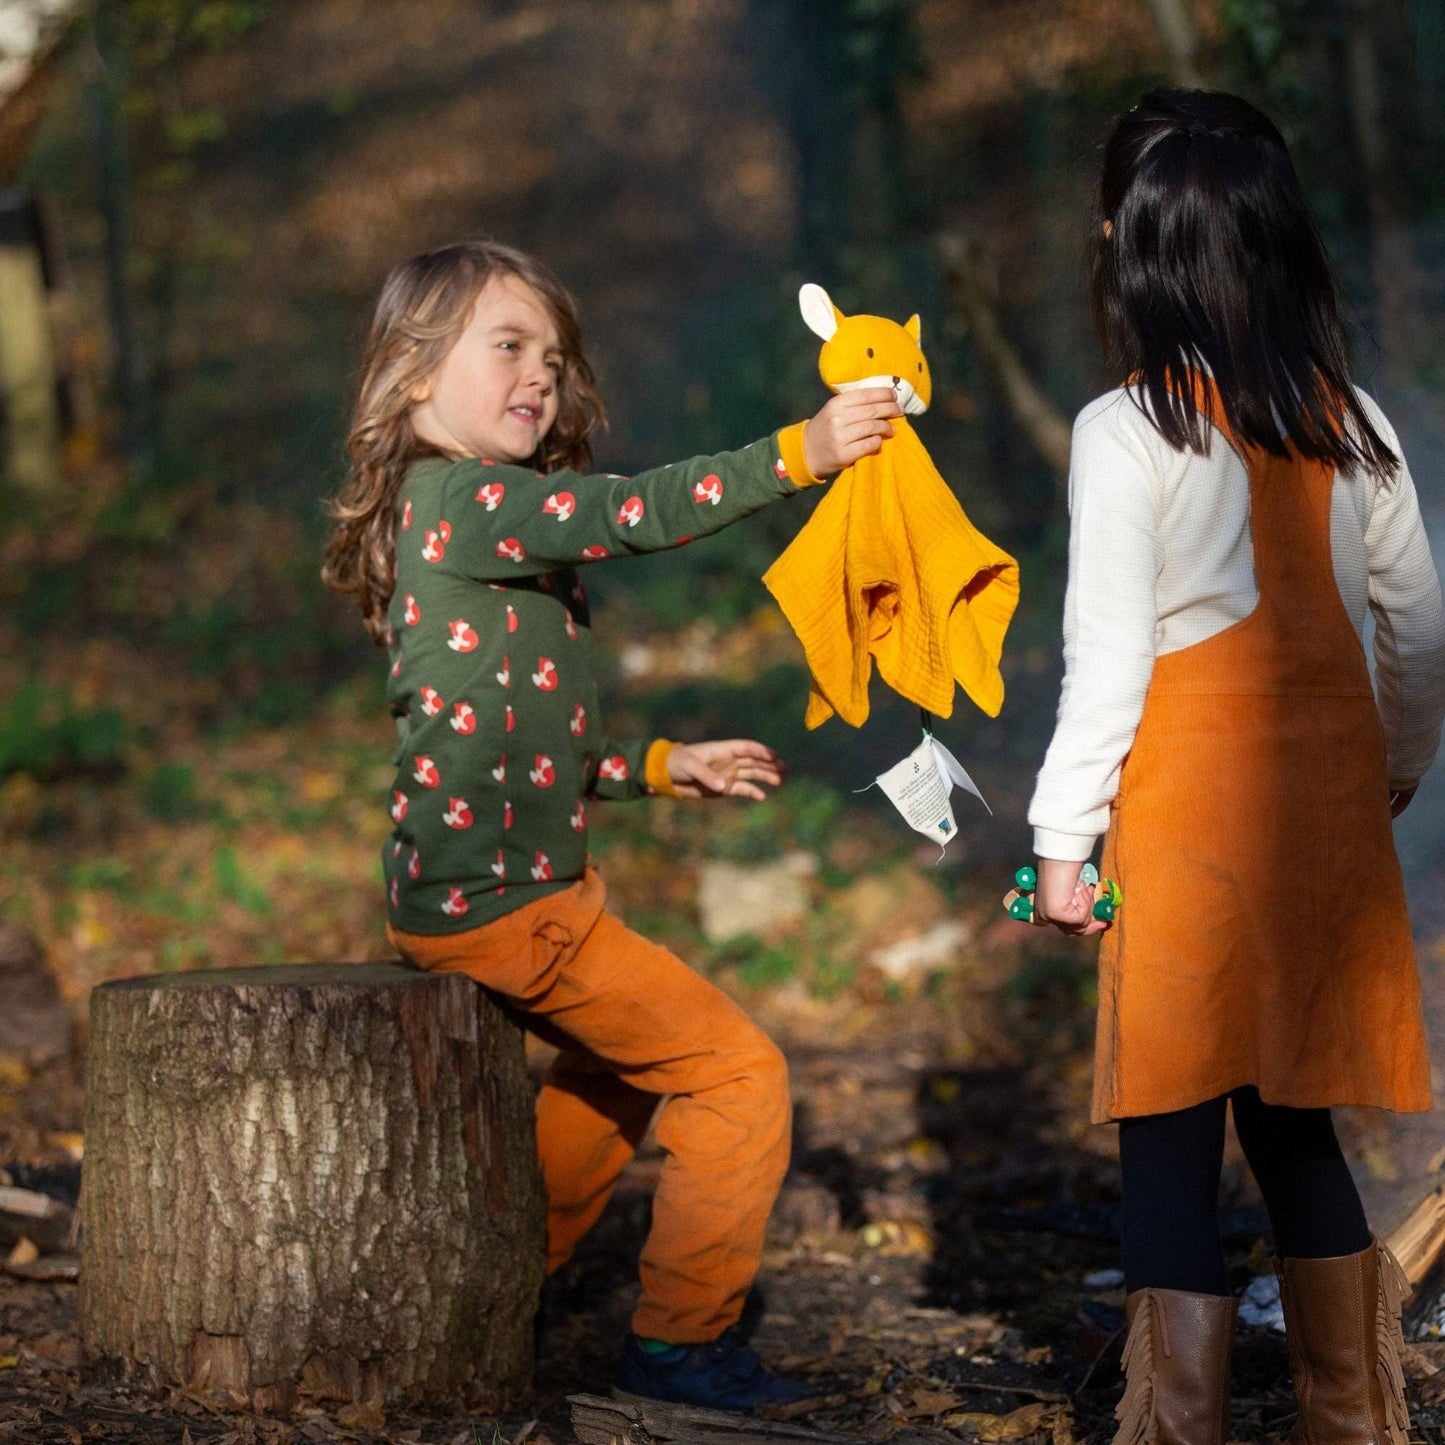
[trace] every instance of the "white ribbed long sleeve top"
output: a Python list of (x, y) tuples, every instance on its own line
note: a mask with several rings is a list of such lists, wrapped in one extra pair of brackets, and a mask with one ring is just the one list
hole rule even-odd
[[(1172, 448), (1122, 387), (1088, 404), (1075, 420), (1069, 477), (1070, 545), (1063, 628), (1065, 672), (1055, 731), (1028, 812), (1037, 855), (1071, 862), (1088, 859), (1107, 825), (1122, 766), (1138, 727), (1156, 657), (1200, 642), (1246, 617), (1259, 601), (1253, 563), (1248, 474), (1242, 459), (1216, 430), (1207, 458)], [(1390, 788), (1413, 788), (1435, 759), (1445, 707), (1445, 610), (1412, 478), (1404, 465), (1394, 481), (1383, 485), (1367, 473), (1339, 470), (1334, 480), (1331, 511), (1332, 565), (1341, 597), (1363, 647), (1367, 611), (1374, 615), (1375, 692), (1383, 721)], [(1357, 392), (1374, 427), (1399, 456), (1396, 433), (1370, 396)]]

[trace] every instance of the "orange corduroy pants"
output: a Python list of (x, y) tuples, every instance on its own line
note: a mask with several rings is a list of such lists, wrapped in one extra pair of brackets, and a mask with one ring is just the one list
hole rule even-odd
[(765, 1226), (789, 1160), (791, 1120), (786, 1064), (778, 1048), (738, 1006), (667, 950), (631, 931), (604, 910), (605, 887), (590, 868), (582, 881), (473, 930), (438, 937), (388, 930), (394, 944), (411, 963), (436, 972), (462, 972), (506, 1000), (527, 1026), (561, 1049), (542, 1086), (537, 1105), (538, 1146), (548, 1199), (548, 1272), (560, 1267), (598, 1217), (652, 1121), (665, 1159), (653, 1202), (652, 1226), (640, 1260), (642, 1292), (632, 1320), (635, 1333), (675, 1344), (708, 1342), (737, 1321), (760, 1262)]

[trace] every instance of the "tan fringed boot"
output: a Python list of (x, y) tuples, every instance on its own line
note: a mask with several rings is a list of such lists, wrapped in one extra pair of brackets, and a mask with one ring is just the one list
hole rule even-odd
[(1127, 1336), (1123, 1357), (1127, 1388), (1115, 1412), (1120, 1423), (1113, 1445), (1225, 1445), (1230, 1431), (1229, 1381), (1237, 1302), (1234, 1298), (1148, 1288), (1132, 1292), (1126, 1302)]
[(1401, 1309), (1410, 1285), (1392, 1252), (1377, 1241), (1358, 1254), (1322, 1259), (1285, 1258), (1281, 1263), (1280, 1278), (1292, 1374), (1299, 1404), (1299, 1422), (1291, 1438), (1295, 1445), (1407, 1445), (1409, 1426), (1401, 1361), (1402, 1348)]

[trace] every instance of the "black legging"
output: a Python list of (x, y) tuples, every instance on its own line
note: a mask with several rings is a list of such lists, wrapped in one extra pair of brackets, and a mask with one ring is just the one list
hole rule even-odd
[(1370, 1236), (1360, 1199), (1339, 1146), (1328, 1109), (1301, 1109), (1265, 1104), (1251, 1086), (1183, 1110), (1119, 1121), (1123, 1195), (1122, 1226), (1123, 1263), (1128, 1291), (1150, 1286), (1225, 1296), (1230, 1292), (1218, 1227), (1218, 1195), (1223, 1157), (1226, 1102), (1232, 1104), (1237, 1135), (1266, 1202), (1278, 1252), (1283, 1257), (1326, 1258), (1359, 1252), (1369, 1246)]

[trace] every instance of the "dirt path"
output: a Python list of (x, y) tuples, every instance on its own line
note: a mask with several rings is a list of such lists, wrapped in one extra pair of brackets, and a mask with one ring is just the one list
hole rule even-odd
[[(754, 1343), (768, 1363), (814, 1380), (823, 1399), (809, 1419), (821, 1427), (905, 1445), (951, 1440), (1107, 1441), (1117, 1393), (1123, 1290), (1096, 1277), (1116, 1264), (1114, 1174), (1107, 1131), (1080, 1130), (1077, 1090), (1052, 1060), (950, 1063), (959, 1046), (947, 1003), (921, 1001), (883, 1011), (845, 1048), (819, 1042), (826, 1019), (796, 1019), (789, 1045), (799, 1121), (794, 1167), (776, 1212), (762, 1276)], [(576, 1391), (606, 1392), (631, 1303), (657, 1155), (647, 1152), (635, 1162), (599, 1227), (545, 1294), (538, 1381), (525, 1410), (501, 1420), (314, 1410), (286, 1421), (216, 1413), (181, 1395), (157, 1404), (116, 1389), (78, 1384), (74, 1286), (0, 1281), (0, 1441), (226, 1442), (230, 1445), (335, 1440), (451, 1445), (571, 1440), (565, 1396)], [(1282, 1338), (1265, 1330), (1242, 1328), (1236, 1357), (1236, 1440), (1281, 1440), (1293, 1421)], [(1445, 1441), (1445, 1345), (1410, 1347), (1418, 1435)], [(1266, 1265), (1261, 1215), (1234, 1184), (1225, 1217), (1231, 1270), (1238, 1287)]]

